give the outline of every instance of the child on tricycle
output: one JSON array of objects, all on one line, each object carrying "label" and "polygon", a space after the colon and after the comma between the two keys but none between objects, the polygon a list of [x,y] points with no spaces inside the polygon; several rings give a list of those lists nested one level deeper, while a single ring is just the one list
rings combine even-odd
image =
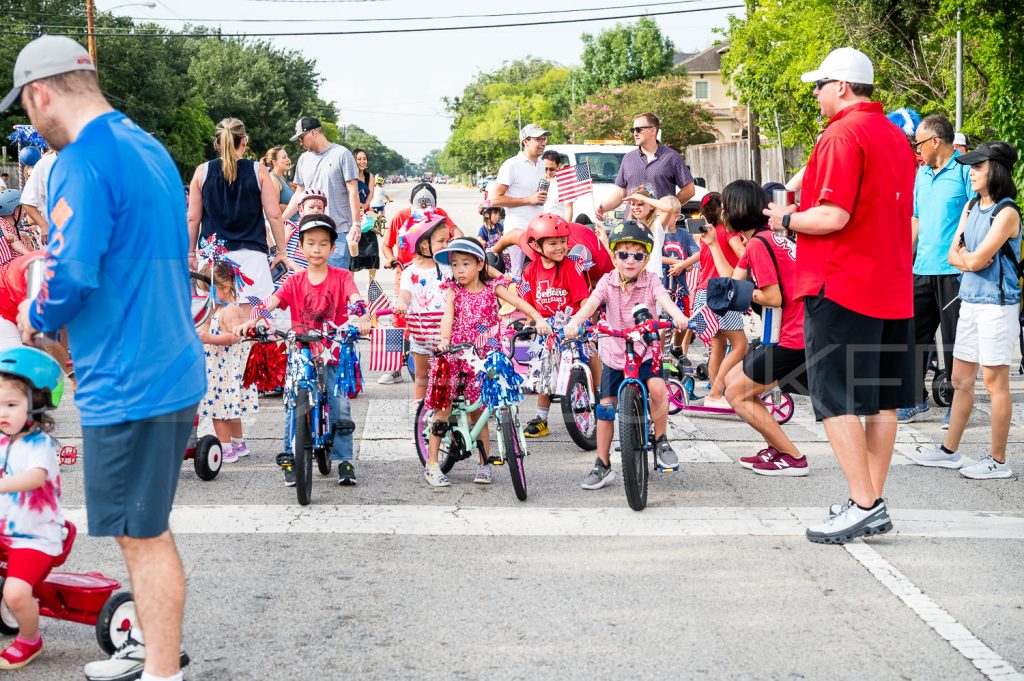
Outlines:
[{"label": "child on tricycle", "polygon": [[42,642],[39,630],[39,607],[32,589],[48,572],[54,560],[62,551],[64,520],[60,505],[60,483],[57,447],[50,435],[54,422],[45,412],[58,404],[63,386],[63,376],[59,364],[47,354],[34,348],[18,347],[0,352],[0,475],[0,541],[6,554],[6,577],[3,581],[3,600],[17,621],[21,633],[0,655],[0,670],[17,669],[31,663],[42,651]]}]

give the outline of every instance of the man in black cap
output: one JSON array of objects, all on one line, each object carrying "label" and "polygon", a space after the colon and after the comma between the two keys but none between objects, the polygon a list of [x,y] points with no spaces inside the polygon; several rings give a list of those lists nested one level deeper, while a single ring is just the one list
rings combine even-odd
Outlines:
[{"label": "man in black cap", "polygon": [[345,239],[358,242],[359,236],[360,202],[358,192],[358,169],[353,155],[346,147],[329,141],[326,136],[319,120],[311,116],[305,116],[296,121],[295,132],[290,141],[298,141],[305,151],[296,162],[294,176],[296,191],[284,212],[286,220],[298,210],[297,198],[305,188],[321,189],[327,196],[327,213],[337,224],[339,241],[329,260],[331,266],[349,269],[350,253]]}]

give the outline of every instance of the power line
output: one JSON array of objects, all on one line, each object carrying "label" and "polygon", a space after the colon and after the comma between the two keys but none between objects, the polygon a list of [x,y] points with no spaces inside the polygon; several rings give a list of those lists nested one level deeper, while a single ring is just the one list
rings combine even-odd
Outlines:
[{"label": "power line", "polygon": [[[414,28],[380,29],[337,31],[323,31],[291,32],[283,31],[252,33],[169,33],[123,32],[117,33],[96,31],[96,37],[207,38],[252,38],[332,36],[349,35],[370,35],[408,33],[423,33],[506,28],[527,28],[546,25],[560,25],[659,16],[697,13],[730,9],[741,9],[745,7],[742,3],[712,7],[688,9],[666,10],[655,12],[634,13],[612,16],[565,19],[553,19],[532,22],[526,26],[510,23],[456,26],[441,26]],[[18,31],[0,31],[0,35],[37,36],[36,32]],[[274,0],[290,2],[300,0]],[[348,0],[330,0],[338,2]],[[77,35],[67,33],[63,35]]]},{"label": "power line", "polygon": [[[114,16],[136,20],[155,21],[174,21],[204,23],[349,23],[378,22],[423,21],[470,18],[496,18],[547,15],[625,9],[636,9],[670,5],[689,4],[706,0],[672,0],[668,1],[584,8],[481,14],[462,14],[425,17],[373,17],[351,18],[285,18],[281,19],[251,18],[194,18],[176,17],[128,17],[121,15]],[[36,16],[67,16],[58,14],[36,14]]]}]

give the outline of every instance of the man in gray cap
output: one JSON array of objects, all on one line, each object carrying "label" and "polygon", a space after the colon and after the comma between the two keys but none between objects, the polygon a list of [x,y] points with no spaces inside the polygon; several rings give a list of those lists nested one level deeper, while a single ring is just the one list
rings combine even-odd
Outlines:
[{"label": "man in gray cap", "polygon": [[[544,164],[540,160],[551,132],[536,124],[528,124],[522,128],[519,135],[521,152],[503,162],[496,177],[491,203],[494,208],[504,208],[506,212],[505,230],[526,229],[531,219],[540,213],[547,198]],[[520,277],[525,264],[525,255],[518,246],[510,246],[508,250],[512,260],[512,276]]]},{"label": "man in gray cap", "polygon": [[296,162],[294,176],[296,191],[283,214],[286,219],[295,213],[298,207],[297,199],[305,188],[318,188],[327,194],[327,212],[337,225],[339,240],[329,260],[329,265],[348,269],[351,257],[346,240],[357,243],[361,235],[359,224],[361,218],[358,188],[358,169],[353,155],[346,147],[329,141],[325,135],[320,120],[311,116],[305,116],[296,121],[295,132],[290,141],[298,141],[305,151]]},{"label": "man in gray cap", "polygon": [[37,297],[19,305],[18,324],[27,343],[40,331],[53,333],[67,325],[78,381],[75,399],[81,418],[85,458],[84,483],[90,536],[114,536],[122,549],[133,588],[139,625],[127,632],[122,645],[110,659],[87,664],[84,672],[90,681],[118,679],[182,680],[180,668],[189,659],[181,649],[181,628],[185,594],[184,572],[168,523],[186,445],[198,404],[206,389],[204,352],[191,321],[187,229],[180,176],[170,156],[160,143],[120,112],[113,110],[100,91],[93,63],[85,49],[68,37],[44,36],[29,43],[17,56],[13,88],[0,104],[0,112],[19,100],[40,133],[59,154],[51,170],[46,210],[51,229],[44,285]]}]

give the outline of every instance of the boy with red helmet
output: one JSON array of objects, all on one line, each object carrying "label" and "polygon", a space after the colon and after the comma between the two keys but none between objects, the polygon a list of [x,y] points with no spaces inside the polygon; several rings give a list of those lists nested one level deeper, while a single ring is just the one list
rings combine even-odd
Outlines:
[{"label": "boy with red helmet", "polygon": [[[520,246],[529,261],[523,272],[519,294],[546,318],[566,309],[571,315],[589,295],[590,291],[583,274],[585,263],[581,260],[565,262],[570,252],[569,245],[570,227],[563,217],[554,214],[542,213],[533,218],[521,236]],[[523,431],[527,438],[545,437],[549,434],[547,420],[552,396],[539,393],[537,413]]]}]

